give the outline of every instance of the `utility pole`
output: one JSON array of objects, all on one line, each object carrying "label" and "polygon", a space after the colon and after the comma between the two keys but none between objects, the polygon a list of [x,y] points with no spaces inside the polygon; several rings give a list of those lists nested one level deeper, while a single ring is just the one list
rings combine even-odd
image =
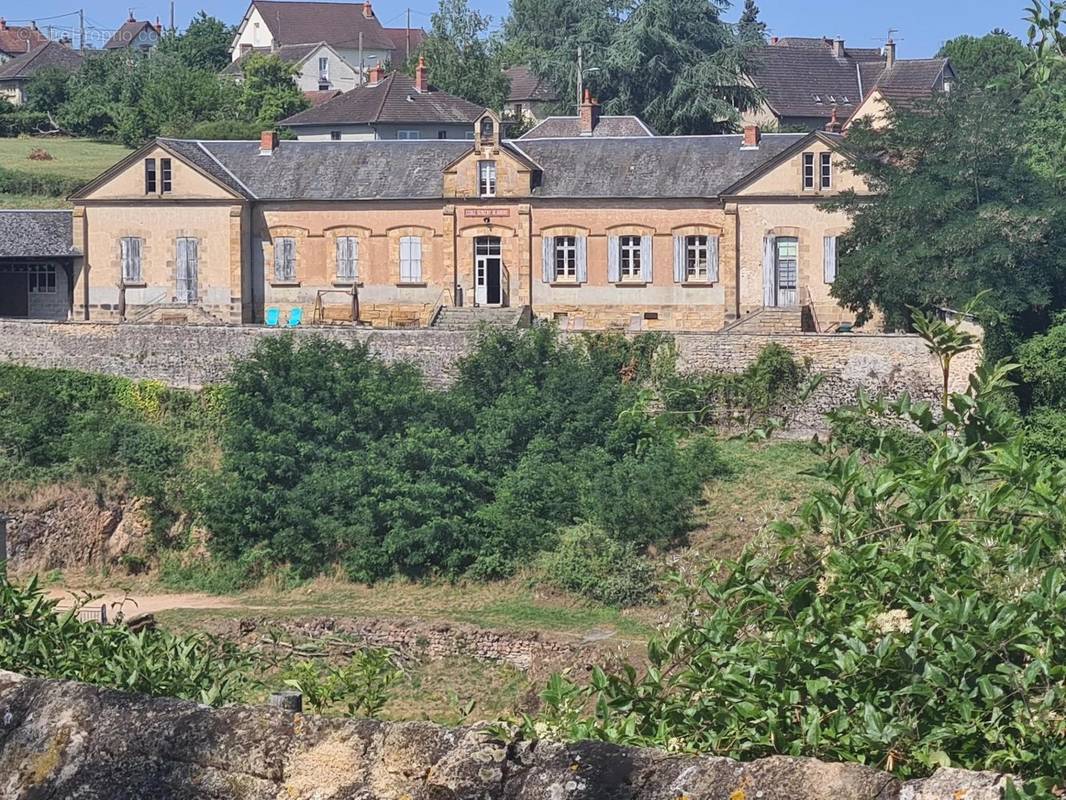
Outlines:
[{"label": "utility pole", "polygon": [[583,100],[583,85],[584,79],[583,56],[583,47],[578,45],[577,52],[577,103],[579,108]]},{"label": "utility pole", "polygon": [[83,9],[79,9],[78,13],[79,17],[79,50],[85,51],[85,37],[84,14]]},{"label": "utility pole", "polygon": [[409,64],[411,57],[411,10],[409,7],[406,11],[406,60]]},{"label": "utility pole", "polygon": [[175,5],[174,0],[171,0],[170,5],[170,29],[172,35],[176,33],[175,22]]},{"label": "utility pole", "polygon": [[358,85],[363,87],[364,83],[365,69],[363,43],[363,34],[361,31],[358,36],[359,76]]}]

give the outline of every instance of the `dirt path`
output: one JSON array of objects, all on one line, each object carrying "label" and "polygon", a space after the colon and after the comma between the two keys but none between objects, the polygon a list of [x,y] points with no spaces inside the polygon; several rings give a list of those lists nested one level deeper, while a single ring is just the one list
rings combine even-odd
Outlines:
[{"label": "dirt path", "polygon": [[[94,596],[102,593],[102,598],[92,601],[91,606],[107,605],[109,614],[118,611],[121,606],[128,617],[140,614],[155,613],[176,609],[216,609],[239,608],[241,604],[219,597],[203,594],[178,594],[140,595],[135,592],[128,595],[121,591],[92,592]],[[47,592],[49,599],[56,599],[65,606],[73,602],[74,598],[70,591],[59,589],[52,589]]]}]

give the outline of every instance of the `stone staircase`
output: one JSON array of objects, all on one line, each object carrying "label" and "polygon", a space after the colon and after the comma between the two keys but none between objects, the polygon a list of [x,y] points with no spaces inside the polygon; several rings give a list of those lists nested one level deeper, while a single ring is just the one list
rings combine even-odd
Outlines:
[{"label": "stone staircase", "polygon": [[215,325],[226,324],[225,320],[219,318],[198,306],[186,304],[159,303],[150,306],[132,307],[127,315],[126,322],[139,323],[187,324],[204,324]]},{"label": "stone staircase", "polygon": [[779,308],[769,307],[763,308],[746,315],[724,327],[720,332],[734,334],[750,334],[773,335],[798,334],[804,331],[803,316],[803,309],[797,306]]},{"label": "stone staircase", "polygon": [[443,307],[432,321],[430,326],[443,330],[474,330],[482,326],[501,329],[530,327],[532,316],[530,306],[500,308],[496,307]]}]

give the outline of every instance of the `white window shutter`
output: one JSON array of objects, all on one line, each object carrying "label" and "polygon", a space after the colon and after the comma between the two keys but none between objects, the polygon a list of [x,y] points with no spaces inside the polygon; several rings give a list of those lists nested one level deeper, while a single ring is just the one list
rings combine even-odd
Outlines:
[{"label": "white window shutter", "polygon": [[546,283],[551,283],[554,279],[554,237],[546,236],[542,236],[542,280]]},{"label": "white window shutter", "polygon": [[421,282],[422,278],[422,241],[421,237],[412,237],[411,251],[412,271],[412,280],[415,282]]},{"label": "white window shutter", "polygon": [[641,240],[641,260],[642,280],[647,283],[653,283],[653,237],[649,235],[644,235]]},{"label": "white window shutter", "polygon": [[611,235],[608,239],[608,283],[615,283],[619,282],[621,278],[620,271],[620,237]]},{"label": "white window shutter", "polygon": [[830,284],[835,281],[837,266],[837,237],[833,236],[826,236],[824,239],[824,279],[825,283]]},{"label": "white window shutter", "polygon": [[582,285],[588,281],[587,254],[587,237],[579,236],[576,239],[576,264],[577,282]]},{"label": "white window shutter", "polygon": [[764,306],[768,307],[772,307],[776,305],[775,299],[776,295],[775,288],[775,237],[767,235],[764,239],[764,266],[763,270],[764,292]]},{"label": "white window shutter", "polygon": [[285,278],[285,258],[286,240],[282,239],[275,239],[274,254],[274,276],[276,281],[283,281]]},{"label": "white window shutter", "polygon": [[674,235],[674,282],[679,283],[684,282],[685,276],[685,236]]},{"label": "white window shutter", "polygon": [[350,249],[350,256],[352,264],[352,279],[357,280],[359,273],[359,257],[360,253],[359,240],[355,237],[349,237]]},{"label": "white window shutter", "polygon": [[130,242],[129,238],[122,238],[120,241],[121,259],[122,279],[124,283],[130,282],[131,269]]},{"label": "white window shutter", "polygon": [[401,282],[412,282],[412,268],[411,241],[409,237],[402,237],[400,240],[400,278]]},{"label": "white window shutter", "polygon": [[719,282],[719,268],[720,236],[709,236],[708,241],[708,281],[714,283]]}]

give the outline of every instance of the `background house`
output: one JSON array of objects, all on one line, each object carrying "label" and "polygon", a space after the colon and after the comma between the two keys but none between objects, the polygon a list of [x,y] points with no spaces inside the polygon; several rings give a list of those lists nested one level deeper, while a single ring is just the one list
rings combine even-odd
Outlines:
[{"label": "background house", "polygon": [[158,19],[154,22],[136,20],[131,12],[127,20],[110,38],[104,45],[103,49],[109,51],[125,49],[131,49],[145,52],[151,50],[158,44],[162,31],[162,27]]},{"label": "background house", "polygon": [[359,87],[281,121],[281,125],[288,127],[303,141],[390,139],[466,139],[473,135],[472,123],[484,112],[484,108],[460,98],[438,90],[430,85],[424,61],[420,61],[415,78],[396,72],[385,75],[383,68],[377,67],[370,72],[367,85]]},{"label": "background house", "polygon": [[657,135],[650,127],[636,116],[601,116],[599,103],[592,99],[590,94],[587,90],[577,116],[550,116],[536,125],[519,138],[523,140],[551,138],[588,137],[641,137]]},{"label": "background house", "polygon": [[299,89],[305,93],[348,91],[359,85],[357,71],[332,46],[324,42],[284,45],[271,48],[249,48],[223,69],[222,74],[240,80],[243,75],[243,66],[252,53],[273,54],[283,62],[295,65],[297,69],[294,79]]},{"label": "background house", "polygon": [[544,120],[558,101],[557,93],[527,66],[516,66],[504,71],[509,83],[509,93],[503,109],[505,117],[516,120],[527,120],[535,123]]},{"label": "background house", "polygon": [[14,57],[28,53],[48,41],[47,37],[38,30],[35,23],[28,26],[9,26],[4,18],[0,16],[0,64]]},{"label": "background house", "polygon": [[83,61],[83,56],[66,45],[58,42],[48,41],[30,52],[11,59],[0,65],[0,98],[4,98],[15,105],[20,105],[25,102],[25,87],[34,74],[45,68],[57,68],[71,73],[80,67]]}]

